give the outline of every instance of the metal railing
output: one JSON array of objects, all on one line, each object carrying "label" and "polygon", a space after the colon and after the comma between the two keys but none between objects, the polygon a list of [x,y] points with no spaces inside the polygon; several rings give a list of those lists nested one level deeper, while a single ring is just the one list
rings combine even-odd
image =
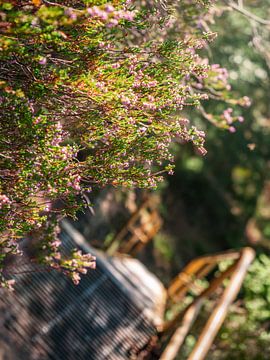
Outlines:
[{"label": "metal railing", "polygon": [[203,290],[187,308],[172,320],[166,322],[160,332],[165,334],[176,327],[179,321],[181,325],[176,328],[159,360],[174,360],[181,348],[187,335],[193,324],[205,299],[209,298],[223,283],[225,279],[230,279],[228,284],[217,303],[203,329],[192,351],[187,360],[200,360],[204,359],[210,348],[218,331],[220,328],[228,312],[230,306],[236,297],[240,289],[249,266],[253,260],[256,252],[251,248],[246,247],[238,251],[231,251],[209,256],[205,256],[192,260],[173,281],[168,289],[168,298],[174,303],[180,301],[194,284],[195,279],[201,278],[207,275],[220,262],[224,260],[232,260],[236,261],[217,277],[214,277],[207,288]]},{"label": "metal railing", "polygon": [[[228,284],[219,299],[204,327],[192,351],[187,360],[203,360],[208,352],[229,310],[229,307],[237,296],[242,284],[249,266],[253,260],[256,252],[251,248],[246,247],[237,251],[228,251],[212,255],[202,256],[191,261],[178,275],[171,283],[167,291],[167,310],[172,305],[181,302],[190,289],[197,295],[191,304],[187,306],[185,310],[175,315],[173,319],[169,321],[164,321],[163,325],[158,328],[161,336],[161,342],[168,343],[161,355],[160,360],[173,360],[180,351],[185,339],[198,315],[203,303],[221,287],[226,279],[229,280]],[[149,196],[144,200],[125,225],[115,237],[107,250],[107,255],[113,255],[118,252],[134,255],[149,242],[161,227],[162,221],[158,213],[157,208],[158,202],[154,198]],[[232,261],[233,263],[224,271],[213,277],[206,289],[199,286],[196,280],[204,278],[211,273],[218,264],[224,261]]]},{"label": "metal railing", "polygon": [[148,196],[141,204],[138,208],[132,215],[128,221],[120,231],[116,235],[109,246],[107,250],[106,249],[107,254],[111,256],[118,252],[125,254],[129,254],[133,256],[137,254],[156,234],[159,230],[162,224],[162,221],[157,210],[158,203],[157,199],[152,196]]}]

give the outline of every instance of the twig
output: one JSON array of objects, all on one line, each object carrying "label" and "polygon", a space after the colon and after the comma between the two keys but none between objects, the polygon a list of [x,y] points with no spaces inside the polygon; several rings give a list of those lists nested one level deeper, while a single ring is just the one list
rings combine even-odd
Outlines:
[{"label": "twig", "polygon": [[81,10],[72,8],[58,3],[52,2],[47,0],[43,0],[43,4],[44,3],[50,6],[55,6],[68,10],[66,9],[71,10],[72,10],[76,12],[83,13],[83,11]]},{"label": "twig", "polygon": [[225,0],[225,3],[230,7],[242,14],[258,23],[262,24],[263,25],[270,25],[270,21],[265,19],[261,18],[258,16],[250,12],[243,7],[238,5],[231,1],[227,1]]}]

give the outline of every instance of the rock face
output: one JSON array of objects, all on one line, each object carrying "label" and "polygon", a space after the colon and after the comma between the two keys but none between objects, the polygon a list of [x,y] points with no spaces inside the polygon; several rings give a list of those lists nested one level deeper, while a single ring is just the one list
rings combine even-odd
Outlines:
[{"label": "rock face", "polygon": [[[78,286],[73,285],[66,277],[55,271],[46,272],[41,269],[34,269],[27,263],[16,268],[16,284],[14,293],[3,290],[0,294],[0,360],[45,360],[50,359],[61,360],[88,359],[99,360],[116,360],[136,358],[137,354],[147,345],[156,334],[156,326],[161,322],[165,300],[164,289],[161,283],[142,265],[137,260],[124,258],[106,258],[101,254],[97,254],[97,269],[84,276]],[[63,226],[62,236],[65,250],[78,246],[84,251],[95,253],[85,242],[81,234],[66,222]]]}]

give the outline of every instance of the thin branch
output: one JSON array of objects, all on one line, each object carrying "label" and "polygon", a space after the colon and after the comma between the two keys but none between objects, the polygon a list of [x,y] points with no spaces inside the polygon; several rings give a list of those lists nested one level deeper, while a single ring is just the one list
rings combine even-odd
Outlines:
[{"label": "thin branch", "polygon": [[258,16],[250,12],[243,7],[238,5],[235,3],[231,1],[227,1],[225,0],[225,3],[230,7],[235,10],[244,15],[250,19],[253,20],[258,23],[264,25],[270,25],[270,21],[265,19],[261,18]]},{"label": "thin branch", "polygon": [[83,13],[83,11],[81,10],[72,8],[59,3],[52,2],[47,0],[43,0],[43,4],[44,3],[50,6],[55,6],[68,10],[66,9],[74,11],[75,12]]}]

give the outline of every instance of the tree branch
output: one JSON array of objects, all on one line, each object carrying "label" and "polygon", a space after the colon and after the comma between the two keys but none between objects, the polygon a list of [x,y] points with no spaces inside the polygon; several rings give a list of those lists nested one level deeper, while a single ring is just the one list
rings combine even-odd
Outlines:
[{"label": "tree branch", "polygon": [[226,1],[225,2],[228,6],[237,11],[243,15],[256,22],[263,25],[270,25],[270,21],[265,19],[261,18],[245,9],[242,5],[241,7],[241,2],[237,4],[229,0],[229,1],[224,0]]}]

